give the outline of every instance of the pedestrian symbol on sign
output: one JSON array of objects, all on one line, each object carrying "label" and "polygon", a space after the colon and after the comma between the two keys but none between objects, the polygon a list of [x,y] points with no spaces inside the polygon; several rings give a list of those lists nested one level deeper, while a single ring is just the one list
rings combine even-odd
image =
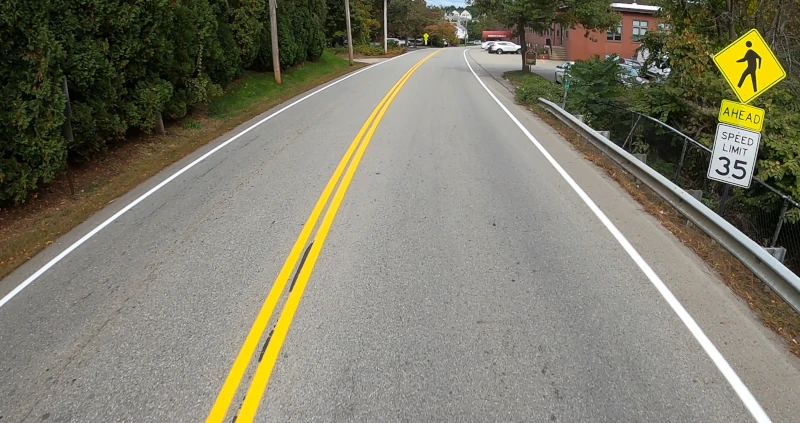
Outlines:
[{"label": "pedestrian symbol on sign", "polygon": [[746,104],[765,92],[786,77],[786,73],[782,66],[763,38],[756,29],[752,29],[727,46],[712,58],[735,94],[742,103]]},{"label": "pedestrian symbol on sign", "polygon": [[747,67],[742,74],[737,87],[741,88],[747,76],[750,76],[751,80],[752,80],[753,92],[758,92],[756,74],[756,70],[761,68],[762,59],[752,48],[753,45],[751,41],[747,41],[746,46],[748,49],[743,58],[736,62],[747,62]]}]

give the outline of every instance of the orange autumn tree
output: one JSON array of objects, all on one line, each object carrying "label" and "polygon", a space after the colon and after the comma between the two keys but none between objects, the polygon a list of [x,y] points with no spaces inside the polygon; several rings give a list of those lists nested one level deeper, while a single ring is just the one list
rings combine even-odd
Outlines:
[{"label": "orange autumn tree", "polygon": [[425,27],[425,31],[431,38],[432,42],[435,36],[440,40],[447,41],[451,45],[458,45],[459,41],[456,32],[456,27],[452,24],[445,21],[441,21],[436,24]]}]

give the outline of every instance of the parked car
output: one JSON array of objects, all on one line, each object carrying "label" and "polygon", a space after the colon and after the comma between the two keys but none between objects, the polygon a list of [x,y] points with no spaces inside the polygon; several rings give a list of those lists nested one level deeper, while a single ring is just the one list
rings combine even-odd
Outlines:
[{"label": "parked car", "polygon": [[486,41],[481,44],[481,48],[485,50],[489,48],[491,45],[495,43],[495,41]]},{"label": "parked car", "polygon": [[509,41],[498,41],[488,48],[489,53],[504,54],[504,53],[521,54],[521,46]]},{"label": "parked car", "polygon": [[406,45],[406,40],[401,40],[397,38],[386,38],[386,40],[388,44],[395,43],[399,46],[401,46],[401,47]]},{"label": "parked car", "polygon": [[567,61],[557,66],[556,65],[556,69],[554,78],[556,83],[562,84],[564,81],[566,73],[571,66],[576,63],[573,61]]},{"label": "parked car", "polygon": [[622,69],[621,73],[623,84],[629,87],[634,84],[640,84],[644,83],[644,79],[640,75],[638,71],[633,67],[629,65],[625,64],[619,64]]}]

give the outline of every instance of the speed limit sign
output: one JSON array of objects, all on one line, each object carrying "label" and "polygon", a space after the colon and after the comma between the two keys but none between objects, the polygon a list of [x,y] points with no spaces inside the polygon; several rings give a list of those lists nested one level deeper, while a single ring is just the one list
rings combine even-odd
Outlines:
[{"label": "speed limit sign", "polygon": [[761,137],[761,133],[730,125],[719,123],[716,130],[711,160],[707,174],[707,178],[745,188],[751,185]]}]

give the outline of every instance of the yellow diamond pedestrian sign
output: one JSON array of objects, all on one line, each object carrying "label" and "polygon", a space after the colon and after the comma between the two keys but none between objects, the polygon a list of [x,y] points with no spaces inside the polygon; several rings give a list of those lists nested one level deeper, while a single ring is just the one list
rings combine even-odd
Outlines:
[{"label": "yellow diamond pedestrian sign", "polygon": [[748,103],[766,91],[786,77],[785,71],[761,35],[756,29],[752,29],[730,44],[712,58],[736,95],[742,103]]}]

